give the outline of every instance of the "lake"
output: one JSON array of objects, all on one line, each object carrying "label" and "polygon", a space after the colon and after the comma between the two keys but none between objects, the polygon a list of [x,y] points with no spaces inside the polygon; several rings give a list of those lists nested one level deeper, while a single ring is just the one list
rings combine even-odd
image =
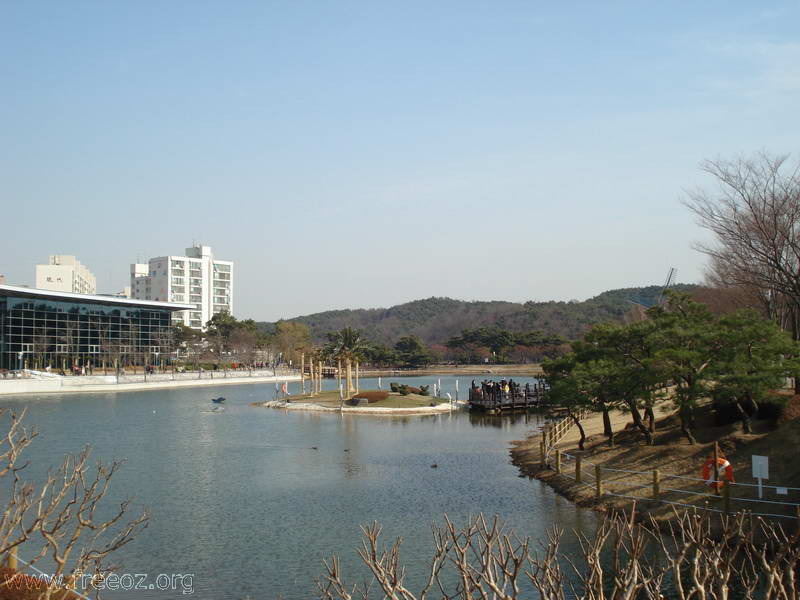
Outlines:
[{"label": "lake", "polygon": [[[205,599],[282,598],[290,600],[314,597],[314,578],[323,573],[322,559],[338,553],[345,573],[352,578],[365,574],[354,551],[360,540],[360,524],[382,522],[386,542],[402,535],[404,560],[416,582],[432,551],[430,524],[448,514],[457,524],[474,514],[499,515],[521,535],[541,538],[555,522],[566,529],[592,530],[597,520],[591,511],[576,508],[538,481],[521,478],[509,459],[509,443],[539,428],[540,416],[532,414],[492,417],[461,412],[432,416],[382,417],[276,410],[250,406],[251,402],[274,398],[274,384],[172,390],[2,398],[0,406],[29,409],[25,422],[38,428],[40,436],[28,450],[33,478],[90,442],[95,458],[127,460],[113,480],[112,500],[133,497],[135,510],[150,507],[151,525],[116,556],[124,573],[147,573],[152,583],[158,574],[192,574],[193,597]],[[167,599],[187,597],[179,589],[104,593],[105,598]],[[455,395],[455,377],[445,376],[382,378],[384,390],[391,380],[420,386],[440,379],[443,391]],[[211,396],[226,396],[225,413],[209,413]],[[459,377],[460,397],[465,398],[472,377]],[[361,389],[377,388],[377,379],[362,379]],[[326,389],[336,389],[336,381],[325,380]],[[519,377],[521,384],[535,380]]]}]

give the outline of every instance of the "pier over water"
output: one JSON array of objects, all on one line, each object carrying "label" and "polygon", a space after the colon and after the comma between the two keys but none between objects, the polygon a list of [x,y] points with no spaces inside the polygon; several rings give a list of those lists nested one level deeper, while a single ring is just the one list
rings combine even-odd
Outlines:
[{"label": "pier over water", "polygon": [[469,392],[469,405],[471,410],[475,410],[491,412],[497,412],[507,410],[525,410],[538,407],[543,403],[548,387],[545,382],[539,381],[532,384],[529,382],[522,385],[512,379],[506,380],[501,381],[485,380],[478,384],[473,380]]}]

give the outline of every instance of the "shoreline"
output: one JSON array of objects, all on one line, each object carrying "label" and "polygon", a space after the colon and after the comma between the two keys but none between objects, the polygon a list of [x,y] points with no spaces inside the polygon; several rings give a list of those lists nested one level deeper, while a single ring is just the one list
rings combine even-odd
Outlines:
[{"label": "shoreline", "polygon": [[[773,519],[779,522],[796,521],[797,493],[800,489],[791,457],[800,426],[800,396],[793,396],[780,420],[765,416],[751,422],[752,432],[744,433],[737,422],[718,424],[710,405],[701,406],[696,414],[695,443],[690,444],[681,430],[681,420],[673,408],[657,407],[653,445],[647,447],[629,414],[611,413],[616,443],[612,446],[603,433],[602,414],[595,414],[582,421],[587,437],[584,451],[577,450],[578,430],[574,425],[554,447],[560,451],[560,474],[558,457],[551,452],[548,466],[541,466],[540,433],[533,433],[526,439],[514,441],[509,449],[511,461],[519,470],[521,475],[537,479],[577,506],[603,513],[635,510],[637,519],[653,519],[659,527],[668,527],[675,510],[687,509],[714,515],[747,511],[760,518]],[[703,471],[716,452],[731,465],[730,484],[716,494],[708,485],[708,475]],[[770,480],[764,484],[763,497],[750,469],[752,455],[771,456]]]},{"label": "shoreline", "polygon": [[351,407],[347,406],[339,407],[330,407],[308,402],[287,402],[283,400],[271,400],[263,402],[256,402],[252,405],[266,408],[299,411],[365,415],[378,416],[430,415],[439,414],[447,414],[464,409],[465,405],[460,404],[451,406],[447,404],[440,404],[436,406],[396,408],[382,407]]},{"label": "shoreline", "polygon": [[197,387],[211,387],[215,386],[294,382],[300,382],[300,375],[274,375],[268,376],[222,377],[204,379],[188,379],[116,383],[113,376],[104,376],[105,381],[77,381],[81,378],[61,378],[0,380],[0,398],[47,394],[74,394],[120,392]]},{"label": "shoreline", "polygon": [[[511,461],[519,470],[521,475],[541,481],[559,495],[573,503],[576,507],[587,508],[602,514],[629,510],[635,503],[637,521],[653,515],[657,522],[662,522],[669,517],[669,506],[646,496],[634,500],[603,494],[597,497],[593,487],[593,478],[579,484],[568,473],[575,461],[563,464],[563,472],[559,474],[552,467],[540,465],[541,453],[540,449],[541,433],[537,431],[524,439],[512,441],[509,453]],[[577,449],[580,433],[577,427],[572,426],[554,448],[590,459],[596,453],[607,450],[607,439],[603,434],[603,421],[601,413],[593,413],[590,417],[580,421],[586,433],[585,448],[583,452]],[[632,426],[630,415],[615,410],[610,416],[618,443],[615,448],[621,452],[634,450],[641,447],[638,443],[628,447],[624,438],[637,435]],[[659,424],[673,416],[673,410],[656,408],[656,417]],[[625,468],[612,459],[603,463],[604,468]],[[649,468],[668,468],[670,463],[658,465],[653,463]],[[663,450],[666,456],[667,447],[651,446],[651,451]],[[705,452],[704,445],[698,444],[696,451]],[[619,474],[624,481],[624,472]]]}]

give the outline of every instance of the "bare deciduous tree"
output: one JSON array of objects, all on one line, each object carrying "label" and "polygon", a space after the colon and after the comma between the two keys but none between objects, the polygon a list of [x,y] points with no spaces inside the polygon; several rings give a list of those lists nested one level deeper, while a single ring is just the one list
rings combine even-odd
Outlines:
[{"label": "bare deciduous tree", "polygon": [[59,342],[65,351],[64,353],[68,356],[69,363],[68,365],[62,360],[62,369],[66,371],[71,372],[75,363],[75,358],[79,350],[79,343],[80,331],[79,324],[76,320],[72,319],[72,315],[66,315],[59,338]]},{"label": "bare deciduous tree", "polygon": [[[121,464],[118,460],[106,465],[99,462],[93,467],[89,464],[90,454],[88,447],[75,455],[68,455],[58,468],[48,473],[43,483],[36,485],[21,478],[28,463],[22,460],[23,452],[37,436],[36,430],[27,430],[22,424],[23,413],[19,415],[0,408],[0,418],[9,420],[7,433],[0,443],[0,482],[7,482],[8,498],[0,515],[0,554],[4,557],[16,549],[23,548],[29,553],[24,560],[31,566],[45,558],[52,563],[53,581],[68,581],[84,574],[102,578],[116,568],[106,562],[109,556],[132,540],[148,523],[147,512],[126,522],[129,505],[127,500],[109,512],[103,505],[112,478]],[[59,593],[57,586],[47,586],[39,597],[46,600]],[[0,584],[0,589],[14,583],[11,577]]]},{"label": "bare deciduous tree", "polygon": [[[774,156],[764,152],[751,159],[708,161],[702,167],[718,181],[720,187],[714,194],[702,189],[691,192],[685,204],[695,213],[701,226],[713,233],[716,244],[700,245],[698,249],[710,257],[709,282],[720,287],[741,286],[758,299],[767,315],[793,334],[794,339],[800,340],[800,164],[790,167],[787,156]],[[800,391],[800,380],[795,383]]]},{"label": "bare deciduous tree", "polygon": [[372,581],[357,586],[345,583],[338,558],[325,561],[325,575],[316,582],[322,600],[367,600],[374,591],[376,597],[391,600],[457,599],[512,600],[530,597],[534,589],[543,600],[605,600],[661,600],[667,596],[679,599],[728,600],[734,586],[742,599],[797,600],[796,570],[800,564],[800,533],[789,534],[780,527],[742,514],[714,518],[689,511],[675,514],[668,533],[661,533],[652,519],[644,524],[636,523],[631,514],[606,517],[592,538],[578,534],[580,552],[561,552],[562,529],[552,528],[539,552],[531,552],[530,542],[506,530],[497,518],[488,522],[482,515],[471,519],[462,530],[445,517],[445,526],[433,526],[434,552],[419,593],[412,592],[406,585],[406,571],[400,560],[400,538],[387,548],[380,545],[381,527],[376,523],[362,528],[364,539],[357,552],[372,574]]}]

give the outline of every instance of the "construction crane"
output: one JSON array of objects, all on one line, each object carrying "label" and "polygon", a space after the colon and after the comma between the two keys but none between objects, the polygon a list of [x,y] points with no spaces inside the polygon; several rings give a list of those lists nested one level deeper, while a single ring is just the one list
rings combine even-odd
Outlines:
[{"label": "construction crane", "polygon": [[677,269],[673,267],[670,267],[666,280],[656,299],[647,299],[640,297],[637,299],[627,298],[628,302],[632,303],[645,309],[662,304],[665,300],[666,291],[675,284]]},{"label": "construction crane", "polygon": [[673,267],[670,267],[666,280],[662,289],[655,304],[660,305],[664,300],[666,292],[675,282],[677,271],[677,269]]}]

